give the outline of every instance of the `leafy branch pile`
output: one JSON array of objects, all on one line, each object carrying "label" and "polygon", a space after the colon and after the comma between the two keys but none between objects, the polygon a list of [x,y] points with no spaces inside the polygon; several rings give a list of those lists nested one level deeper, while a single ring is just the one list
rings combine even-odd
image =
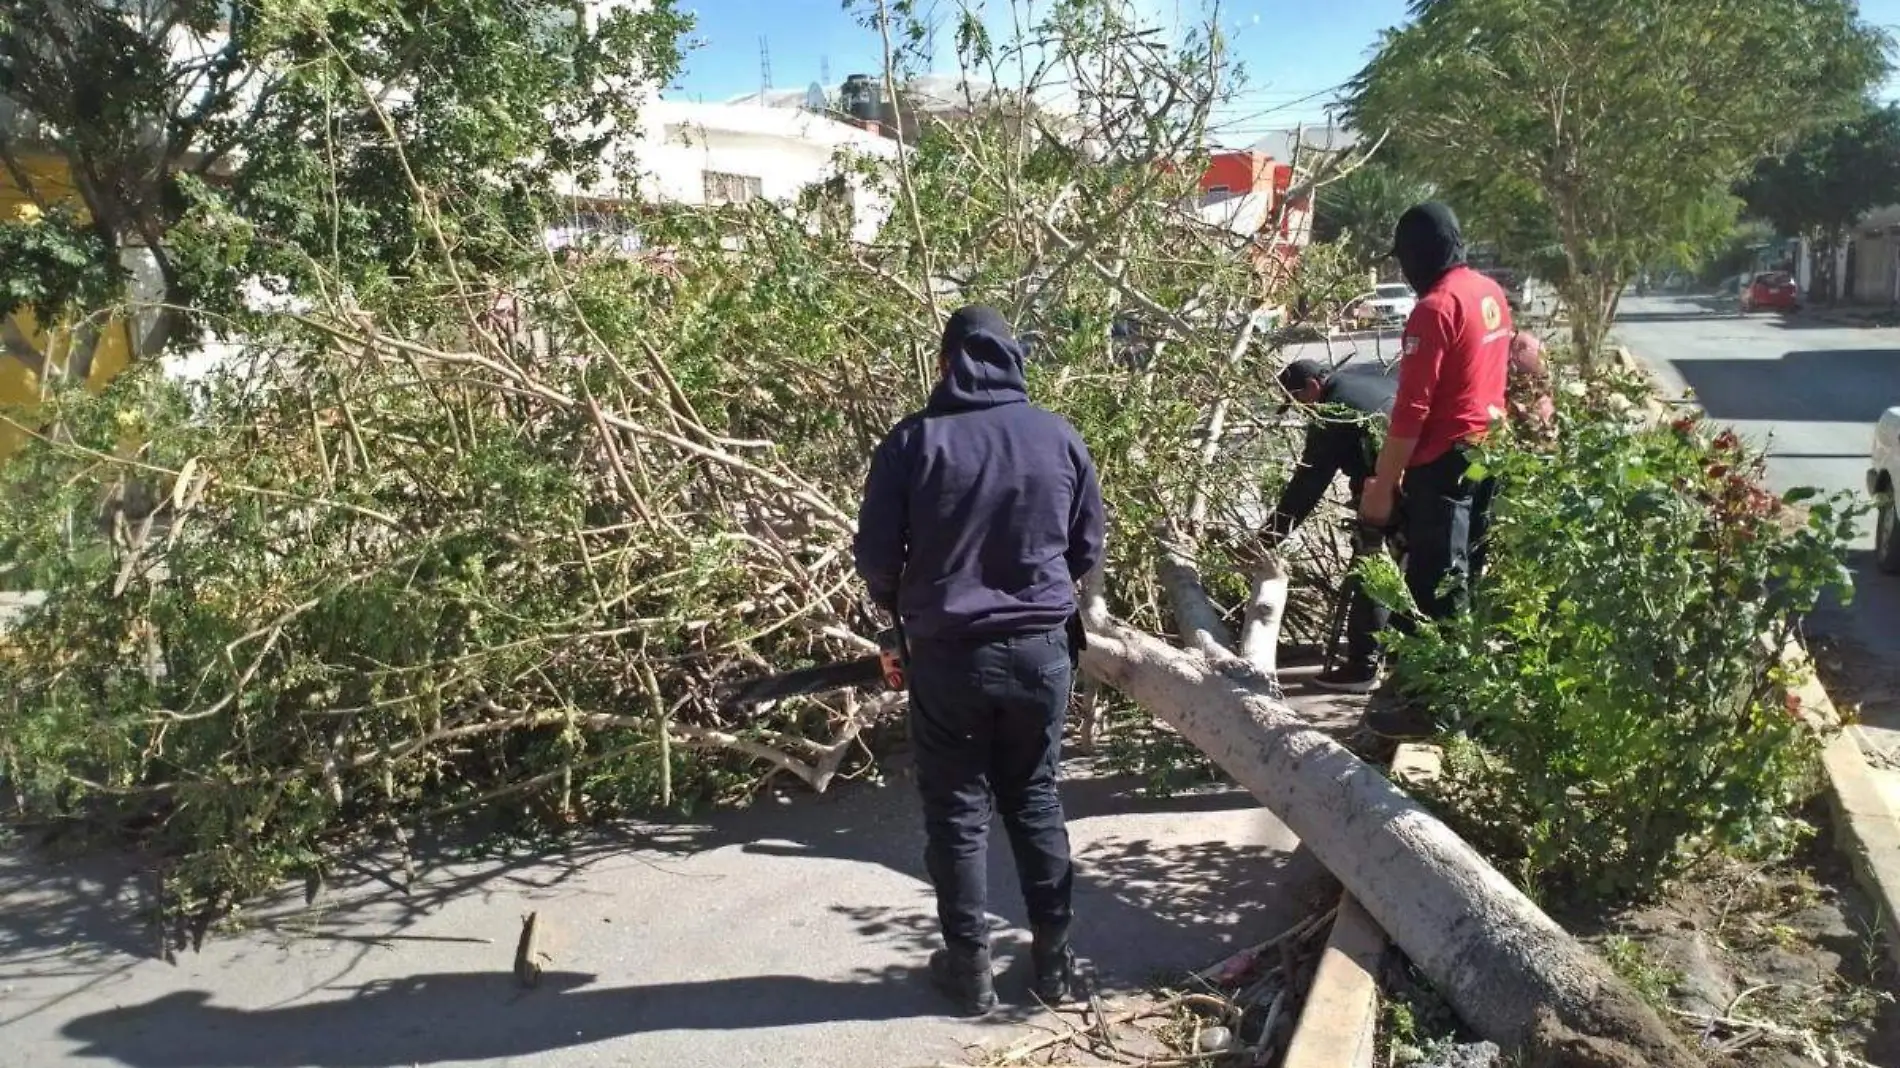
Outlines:
[{"label": "leafy branch pile", "polygon": [[[321,872],[331,851],[368,828],[391,834],[499,800],[554,824],[649,806],[741,798],[765,776],[790,773],[816,789],[863,768],[864,736],[894,705],[847,694],[732,715],[716,707],[720,683],[871,649],[847,550],[866,456],[890,422],[921,403],[934,377],[937,313],[952,301],[998,304],[1032,340],[1031,394],[1075,419],[1100,459],[1113,512],[1111,592],[1117,611],[1138,626],[1168,628],[1152,532],[1240,524],[1291,460],[1295,433],[1265,415],[1275,354],[1247,325],[1249,312],[1297,291],[1324,313],[1353,287],[1336,257],[1311,255],[1298,276],[1188,211],[1207,114],[1223,97],[1218,41],[1203,36],[1169,51],[1106,5],[1073,4],[1024,36],[1038,47],[960,35],[969,71],[1001,85],[1026,53],[1042,65],[963,124],[931,126],[900,169],[852,158],[794,207],[653,208],[638,218],[643,254],[551,255],[537,238],[557,203],[425,185],[397,139],[365,147],[387,156],[416,232],[399,264],[348,274],[321,254],[294,258],[269,219],[231,209],[196,216],[193,247],[223,249],[234,269],[264,250],[295,267],[301,311],[264,313],[233,307],[209,322],[240,345],[240,358],[189,391],[142,363],[99,395],[55,389],[46,408],[4,416],[35,437],[0,473],[0,564],[13,584],[49,595],[6,639],[0,677],[0,772],[26,820],[104,822],[168,857],[167,905],[202,922],[292,871]],[[883,191],[896,209],[873,245],[850,242],[843,195],[857,181]],[[352,219],[350,201],[323,196],[300,206],[305,230]],[[1090,88],[1072,115],[1034,105],[1055,79]],[[334,53],[326,70],[374,112],[376,94]],[[1326,157],[1302,162],[1309,185],[1349,163]]]}]

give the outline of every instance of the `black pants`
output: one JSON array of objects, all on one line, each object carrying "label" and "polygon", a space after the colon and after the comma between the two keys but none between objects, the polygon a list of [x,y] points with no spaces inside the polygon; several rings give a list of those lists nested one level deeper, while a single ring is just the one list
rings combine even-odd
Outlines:
[{"label": "black pants", "polygon": [[940,926],[947,943],[988,946],[987,847],[992,811],[1000,812],[1010,841],[1029,920],[1036,927],[1066,926],[1070,918],[1073,876],[1068,835],[1057,786],[1060,745],[1076,665],[1065,630],[968,642],[916,642],[909,653],[910,727],[927,837],[926,865],[936,893]]},{"label": "black pants", "polygon": [[[1474,482],[1467,477],[1471,461],[1468,449],[1461,446],[1430,462],[1406,471],[1404,483],[1403,520],[1406,543],[1406,584],[1423,617],[1441,620],[1468,608],[1471,590],[1484,569],[1485,543],[1496,482],[1490,477]],[[1411,620],[1394,620],[1400,626],[1410,625]]]}]

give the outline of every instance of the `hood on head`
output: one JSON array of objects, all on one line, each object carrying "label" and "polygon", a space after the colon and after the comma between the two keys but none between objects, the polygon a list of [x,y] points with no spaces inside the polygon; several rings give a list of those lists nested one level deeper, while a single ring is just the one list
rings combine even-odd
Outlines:
[{"label": "hood on head", "polygon": [[1459,222],[1450,207],[1438,202],[1425,202],[1407,209],[1398,221],[1392,254],[1399,262],[1407,282],[1417,294],[1423,296],[1452,268],[1465,263],[1465,247]]},{"label": "hood on head", "polygon": [[1024,347],[1014,337],[1007,321],[993,308],[973,304],[957,310],[947,322],[939,353],[946,371],[930,397],[929,410],[940,411],[991,407],[1028,400],[1023,367]]}]

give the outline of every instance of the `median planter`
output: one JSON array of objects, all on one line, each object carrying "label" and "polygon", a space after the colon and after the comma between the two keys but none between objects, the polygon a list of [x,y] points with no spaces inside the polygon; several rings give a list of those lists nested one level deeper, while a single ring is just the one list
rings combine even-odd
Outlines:
[{"label": "median planter", "polygon": [[[1783,690],[1785,699],[1817,730],[1834,733],[1827,738],[1820,757],[1837,844],[1877,912],[1886,952],[1900,966],[1900,814],[1877,783],[1877,773],[1868,761],[1862,733],[1855,727],[1842,727],[1842,718],[1816,675],[1814,663],[1798,638],[1791,636],[1781,643],[1780,657],[1788,675],[1798,681]],[[1658,424],[1672,416],[1659,378],[1624,346],[1612,349],[1613,365],[1645,382],[1649,391],[1645,411]],[[1777,641],[1766,634],[1762,640],[1773,650]]]},{"label": "median planter", "polygon": [[1478,1033],[1524,1055],[1528,1065],[1606,1068],[1687,1066],[1697,1063],[1649,1006],[1443,823],[1333,739],[1307,725],[1261,682],[1247,680],[1155,638],[1097,620],[1083,664],[1089,674],[1117,688],[1174,727],[1287,824]]}]

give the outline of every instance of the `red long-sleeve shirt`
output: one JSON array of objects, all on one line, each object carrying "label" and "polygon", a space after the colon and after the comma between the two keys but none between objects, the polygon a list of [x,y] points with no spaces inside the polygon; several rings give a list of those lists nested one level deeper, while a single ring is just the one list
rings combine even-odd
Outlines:
[{"label": "red long-sleeve shirt", "polygon": [[1409,317],[1403,335],[1398,391],[1388,435],[1417,440],[1408,467],[1418,467],[1444,456],[1457,442],[1479,440],[1506,410],[1506,386],[1512,323],[1506,297],[1496,282],[1464,265],[1452,268],[1418,303]]}]

